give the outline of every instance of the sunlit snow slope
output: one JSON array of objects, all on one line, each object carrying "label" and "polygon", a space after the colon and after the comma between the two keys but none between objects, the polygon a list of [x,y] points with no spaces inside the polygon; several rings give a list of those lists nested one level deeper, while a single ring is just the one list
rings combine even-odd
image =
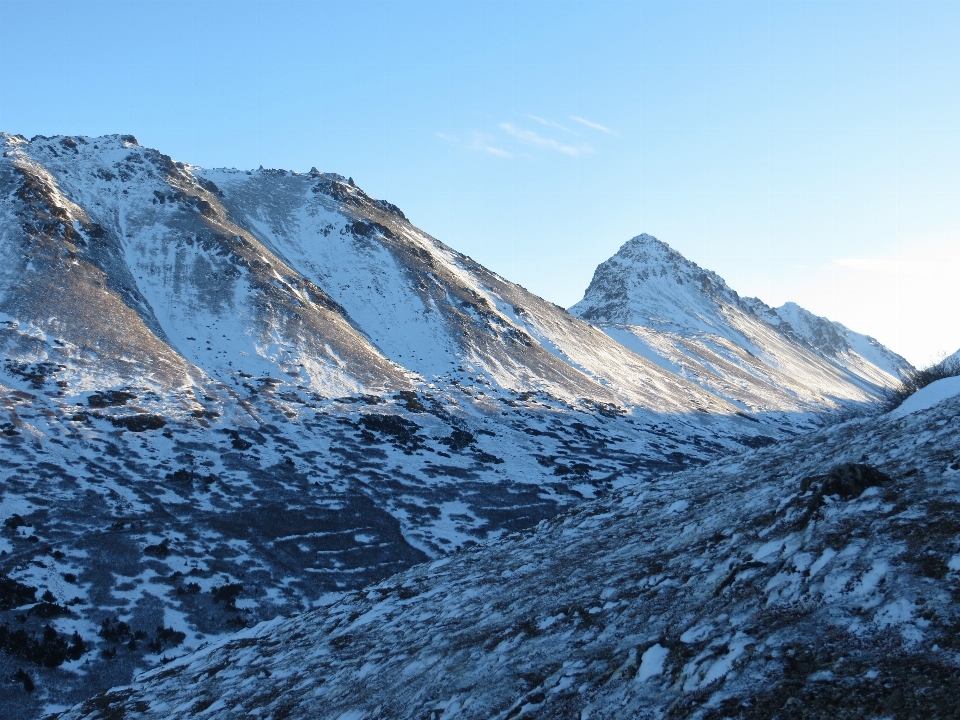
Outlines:
[{"label": "sunlit snow slope", "polygon": [[572,313],[597,325],[623,345],[742,408],[754,411],[797,410],[828,405],[838,401],[864,401],[896,385],[909,363],[869,337],[852,332],[840,324],[818,317],[790,302],[776,310],[753,298],[741,299],[719,276],[694,264],[651,235],[641,235],[627,242],[615,255],[598,267],[583,299],[571,308]]}]

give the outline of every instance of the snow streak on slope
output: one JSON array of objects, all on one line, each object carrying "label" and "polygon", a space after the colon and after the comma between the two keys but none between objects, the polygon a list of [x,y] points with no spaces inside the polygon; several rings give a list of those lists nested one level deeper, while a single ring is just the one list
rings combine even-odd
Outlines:
[{"label": "snow streak on slope", "polygon": [[267,623],[139,677],[134,685],[109,691],[59,716],[71,720],[130,712],[148,718],[203,713],[205,717],[263,716],[389,718],[689,718],[854,717],[952,717],[960,703],[960,606],[960,537],[957,533],[960,488],[960,397],[954,396],[904,417],[892,415],[848,422],[784,444],[681,473],[635,484],[509,538],[414,568],[301,617]]},{"label": "snow streak on slope", "polygon": [[743,300],[714,273],[702,269],[650,235],[641,235],[626,243],[617,254],[599,266],[583,299],[570,312],[598,325],[622,345],[739,406],[754,411],[793,411],[828,406],[837,402],[866,401],[896,384],[898,376],[909,364],[873,340],[789,304],[775,311],[754,298]]}]

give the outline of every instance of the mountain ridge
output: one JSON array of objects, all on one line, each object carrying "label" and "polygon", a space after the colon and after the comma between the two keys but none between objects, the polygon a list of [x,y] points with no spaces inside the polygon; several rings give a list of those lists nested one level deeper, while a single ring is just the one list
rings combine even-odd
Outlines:
[{"label": "mountain ridge", "polygon": [[581,301],[571,307],[571,312],[595,324],[627,347],[682,375],[731,402],[751,409],[799,409],[807,402],[828,404],[834,399],[866,399],[896,384],[905,371],[912,369],[908,362],[868,337],[854,333],[838,323],[820,318],[791,303],[775,310],[756,298],[741,298],[722,278],[690,261],[658,239],[644,233],[625,243],[616,254],[599,266]]}]

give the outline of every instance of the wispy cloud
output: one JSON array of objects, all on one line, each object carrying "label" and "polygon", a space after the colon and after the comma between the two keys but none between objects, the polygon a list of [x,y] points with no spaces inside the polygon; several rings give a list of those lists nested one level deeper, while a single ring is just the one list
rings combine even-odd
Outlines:
[{"label": "wispy cloud", "polygon": [[435,132],[436,136],[450,143],[467,149],[502,158],[512,158],[513,154],[495,145],[495,139],[481,133],[473,132],[469,140],[465,141],[455,135],[449,135],[439,132]]},{"label": "wispy cloud", "polygon": [[513,157],[513,154],[507,151],[495,146],[482,141],[483,140],[475,140],[472,146],[475,149],[485,153],[499,157],[508,158]]},{"label": "wispy cloud", "polygon": [[568,128],[554,121],[545,119],[538,116],[530,115],[525,115],[524,117],[535,121],[543,125],[548,127],[552,127],[560,129],[566,132],[571,132]]},{"label": "wispy cloud", "polygon": [[[500,158],[531,158],[538,154],[554,152],[571,158],[590,154],[594,150],[590,144],[581,140],[584,134],[548,118],[530,114],[519,115],[523,120],[501,122],[486,132],[475,130],[461,134],[435,133],[436,137],[461,148]],[[602,125],[577,117],[572,117],[579,123],[612,135],[617,134]],[[536,130],[530,129],[531,122],[541,126]]]},{"label": "wispy cloud", "polygon": [[552,138],[546,137],[536,132],[517,127],[511,123],[504,122],[499,125],[500,129],[514,138],[526,144],[549,149],[571,156],[577,156],[590,149],[587,145],[578,147],[566,144]]},{"label": "wispy cloud", "polygon": [[614,131],[598,123],[576,116],[569,116],[571,120],[593,129],[603,132],[610,135],[617,135]]}]

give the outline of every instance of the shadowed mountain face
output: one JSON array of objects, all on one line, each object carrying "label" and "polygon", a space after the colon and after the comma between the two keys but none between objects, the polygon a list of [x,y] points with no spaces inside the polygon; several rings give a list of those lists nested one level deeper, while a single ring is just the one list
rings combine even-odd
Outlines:
[{"label": "shadowed mountain face", "polygon": [[[761,398],[755,403],[716,388],[684,364],[672,365],[646,346],[621,344],[611,325],[598,328],[506,281],[409,224],[400,210],[333,174],[199,169],[140,146],[132,136],[33,138],[4,135],[0,174],[0,338],[0,677],[27,673],[35,691],[24,691],[25,680],[0,686],[0,715],[28,717],[130,679],[135,671],[256,622],[318,606],[424,560],[535,525],[576,502],[741,450],[775,443],[820,424],[821,413],[869,401],[880,386],[847,377],[819,351],[803,349],[833,384],[831,393],[811,388],[760,358],[759,345],[738,345],[742,336],[723,332],[725,381]],[[787,357],[801,346],[772,321],[754,320]],[[670,343],[706,344],[698,333],[675,328]],[[751,354],[766,375],[762,393],[742,358]],[[706,273],[700,284],[721,297],[722,281]],[[647,326],[617,326],[633,338]]]},{"label": "shadowed mountain face", "polygon": [[854,333],[838,323],[815,316],[791,302],[775,310],[756,298],[741,299],[717,274],[704,270],[652,236],[641,235],[626,243],[617,254],[599,266],[582,300],[571,308],[572,313],[597,325],[621,344],[744,409],[755,411],[793,411],[829,405],[834,401],[865,401],[896,384],[903,372],[911,368],[908,362],[869,337]]}]

